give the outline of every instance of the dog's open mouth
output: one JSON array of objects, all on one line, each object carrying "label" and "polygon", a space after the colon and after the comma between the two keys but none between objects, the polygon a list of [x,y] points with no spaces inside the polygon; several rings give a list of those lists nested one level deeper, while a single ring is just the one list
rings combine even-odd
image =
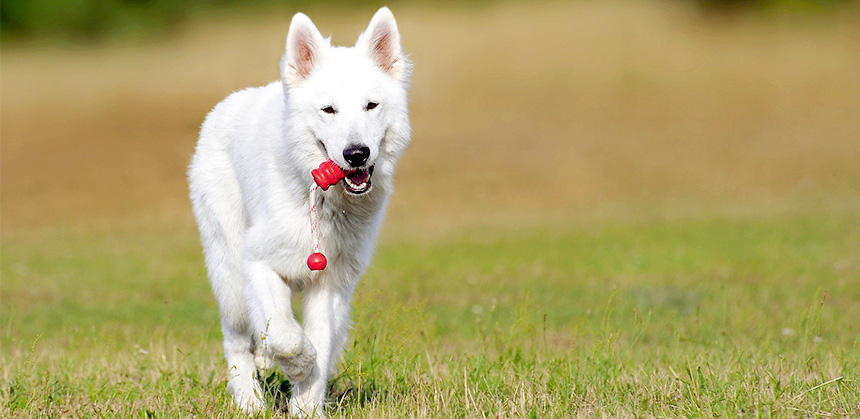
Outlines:
[{"label": "dog's open mouth", "polygon": [[344,188],[347,192],[358,195],[368,192],[371,187],[371,176],[373,172],[374,166],[368,168],[348,170],[344,170],[345,177],[343,181]]}]

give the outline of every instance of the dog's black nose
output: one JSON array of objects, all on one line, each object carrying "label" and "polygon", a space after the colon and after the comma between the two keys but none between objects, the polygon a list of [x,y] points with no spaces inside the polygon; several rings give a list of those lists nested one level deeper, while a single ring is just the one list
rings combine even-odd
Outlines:
[{"label": "dog's black nose", "polygon": [[369,147],[363,145],[351,144],[343,151],[343,155],[346,161],[353,167],[357,167],[361,166],[366,163],[370,155],[370,151]]}]

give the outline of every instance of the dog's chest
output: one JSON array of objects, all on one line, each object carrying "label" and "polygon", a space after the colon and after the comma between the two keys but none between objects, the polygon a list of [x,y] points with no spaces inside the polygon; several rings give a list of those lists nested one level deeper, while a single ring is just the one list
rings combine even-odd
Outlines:
[{"label": "dog's chest", "polygon": [[328,256],[334,265],[343,264],[350,266],[360,266],[368,264],[364,259],[369,259],[374,241],[375,218],[373,213],[364,208],[360,210],[348,207],[331,207],[323,209],[319,222],[319,237],[321,250]]},{"label": "dog's chest", "polygon": [[[337,281],[352,281],[358,278],[369,264],[378,228],[379,208],[370,206],[352,207],[323,201],[318,203],[316,217],[316,235],[313,231],[314,218],[307,214],[299,215],[294,212],[289,215],[283,214],[282,223],[276,223],[280,228],[267,231],[272,245],[269,258],[280,274],[290,282],[305,283],[323,278],[335,277]],[[308,267],[306,262],[309,255],[315,252],[315,243],[319,244],[319,250],[329,260],[325,270],[317,273],[312,272]]]}]

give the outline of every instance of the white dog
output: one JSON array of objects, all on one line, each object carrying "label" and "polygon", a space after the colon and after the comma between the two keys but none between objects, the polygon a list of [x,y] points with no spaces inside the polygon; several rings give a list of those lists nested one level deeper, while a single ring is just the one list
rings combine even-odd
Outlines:
[{"label": "white dog", "polygon": [[[265,407],[255,370],[275,360],[292,383],[291,415],[322,417],[328,379],[342,351],[348,334],[351,298],[357,282],[369,264],[386,203],[391,192],[396,162],[410,141],[407,101],[407,90],[411,67],[401,48],[397,24],[389,9],[381,8],[352,48],[332,47],[305,14],[294,15],[286,39],[286,50],[281,62],[281,81],[236,92],[217,105],[206,117],[189,170],[190,195],[201,237],[208,274],[220,309],[225,351],[230,376],[228,388],[236,405],[249,412],[258,412]],[[330,158],[345,172],[346,178],[310,202],[311,170]],[[310,205],[317,204],[319,246],[330,262],[324,271],[310,271],[305,261],[314,248]],[[304,291],[303,326],[298,323],[291,310],[291,296],[297,291]]]}]

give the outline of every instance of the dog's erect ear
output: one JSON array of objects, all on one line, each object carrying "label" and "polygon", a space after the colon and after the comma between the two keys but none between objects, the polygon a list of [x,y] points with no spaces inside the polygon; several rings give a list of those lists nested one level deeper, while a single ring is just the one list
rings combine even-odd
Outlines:
[{"label": "dog's erect ear", "polygon": [[368,27],[358,38],[356,47],[364,50],[382,70],[386,72],[399,81],[406,82],[410,76],[411,65],[404,55],[401,47],[400,36],[395,19],[391,11],[386,7],[382,7],[374,14]]},{"label": "dog's erect ear", "polygon": [[286,40],[286,50],[281,65],[281,72],[283,78],[289,86],[294,86],[309,76],[320,59],[328,46],[328,41],[324,39],[309,17],[302,13],[298,13],[293,16]]}]

